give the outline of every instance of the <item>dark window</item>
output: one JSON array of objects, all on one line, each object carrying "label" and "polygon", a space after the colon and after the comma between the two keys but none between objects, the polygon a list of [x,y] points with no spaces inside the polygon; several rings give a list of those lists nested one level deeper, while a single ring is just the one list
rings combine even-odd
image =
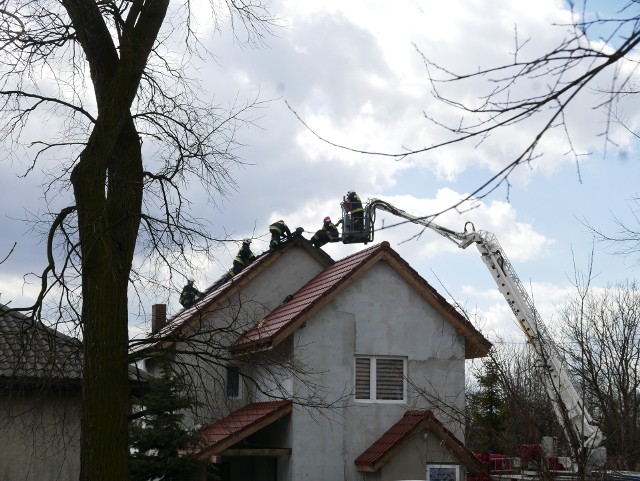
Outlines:
[{"label": "dark window", "polygon": [[231,365],[227,367],[227,380],[226,389],[228,397],[239,397],[240,393],[240,376],[239,367]]}]

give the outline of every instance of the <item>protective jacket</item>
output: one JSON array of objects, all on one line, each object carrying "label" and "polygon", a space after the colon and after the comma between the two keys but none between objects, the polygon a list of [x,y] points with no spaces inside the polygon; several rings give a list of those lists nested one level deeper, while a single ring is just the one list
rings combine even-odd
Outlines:
[{"label": "protective jacket", "polygon": [[249,244],[245,243],[244,242],[233,262],[233,267],[232,271],[234,275],[242,271],[245,267],[249,265],[255,260],[255,256],[250,249]]},{"label": "protective jacket", "polygon": [[290,230],[284,221],[278,221],[270,225],[269,230],[272,235],[277,235],[280,237],[286,237],[288,238],[291,234]]},{"label": "protective jacket", "polygon": [[323,230],[327,231],[328,236],[329,235],[330,239],[334,239],[339,237],[339,232],[336,226],[329,220],[329,221],[323,223]]},{"label": "protective jacket", "polygon": [[354,192],[350,192],[346,197],[345,195],[344,201],[345,209],[350,212],[353,217],[361,217],[364,215],[364,211],[360,197]]},{"label": "protective jacket", "polygon": [[282,239],[286,237],[287,239],[292,235],[287,225],[282,221],[278,221],[270,225],[269,230],[271,234],[270,249],[273,250],[277,249],[280,245]]},{"label": "protective jacket", "polygon": [[180,304],[186,309],[194,305],[196,298],[201,296],[203,294],[195,288],[192,283],[188,283],[188,284],[184,286],[179,299]]}]

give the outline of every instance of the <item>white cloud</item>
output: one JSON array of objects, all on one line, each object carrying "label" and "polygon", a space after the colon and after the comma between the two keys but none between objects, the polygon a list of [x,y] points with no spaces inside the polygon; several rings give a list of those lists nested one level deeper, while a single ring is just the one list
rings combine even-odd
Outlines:
[{"label": "white cloud", "polygon": [[33,282],[26,282],[21,275],[16,275],[0,273],[0,303],[6,303],[10,302],[11,307],[27,307],[33,304],[39,292],[40,285]]},{"label": "white cloud", "polygon": [[[237,138],[245,146],[236,151],[247,164],[232,169],[238,190],[213,207],[200,187],[188,186],[194,215],[209,220],[214,236],[255,237],[254,252],[267,249],[267,225],[281,217],[293,228],[302,226],[310,237],[326,214],[338,219],[340,197],[353,188],[364,198],[377,196],[414,215],[435,214],[463,198],[497,169],[505,166],[530,140],[536,121],[497,134],[481,143],[457,145],[397,161],[383,156],[370,156],[338,149],[316,138],[296,119],[284,103],[285,99],[317,133],[331,141],[357,149],[398,152],[405,148],[422,148],[443,140],[443,132],[423,118],[423,109],[439,121],[457,123],[458,113],[433,99],[424,64],[413,44],[439,65],[463,73],[512,61],[516,26],[520,42],[531,39],[519,54],[530,59],[554,46],[565,30],[550,25],[568,23],[569,13],[561,0],[526,2],[519,0],[454,0],[425,4],[411,0],[397,2],[324,0],[308,2],[288,1],[273,4],[276,15],[283,17],[286,26],[267,39],[262,49],[241,48],[229,33],[213,37],[203,16],[198,27],[207,46],[217,59],[195,67],[206,93],[223,105],[258,94],[273,101],[255,114],[259,128],[241,128]],[[463,213],[447,212],[436,220],[445,227],[462,230],[466,221],[495,234],[513,263],[542,266],[551,261],[558,277],[566,270],[566,255],[558,254],[558,249],[585,236],[574,226],[554,224],[560,212],[586,206],[588,200],[575,194],[576,204],[570,204],[572,186],[553,209],[542,210],[540,199],[558,193],[542,191],[540,180],[574,168],[562,130],[556,128],[541,145],[546,155],[514,173],[511,187],[525,199],[511,205],[501,189]],[[400,220],[380,212],[375,241],[387,240],[426,278],[433,272],[456,297],[475,296],[461,287],[472,285],[494,305],[481,305],[488,319],[504,319],[504,305],[493,297],[491,282],[472,247],[463,253],[456,246],[432,232],[420,234],[421,228],[411,224],[382,229]],[[25,181],[14,176],[31,160],[25,157],[19,165],[0,164],[0,188],[11,201],[5,205],[0,226],[1,248],[20,238],[20,261],[4,265],[9,280],[2,282],[3,301],[23,295],[15,282],[25,272],[42,270],[42,245],[20,237],[27,228],[11,219],[23,215],[22,207],[42,206],[41,191],[32,179]],[[593,96],[567,112],[572,126],[571,134],[578,152],[588,152],[600,147],[601,116],[593,110]],[[198,273],[200,286],[215,279],[231,262],[238,246],[231,244],[217,251],[215,262]],[[458,100],[475,102],[493,86],[474,81],[462,88],[454,84],[438,86]],[[588,187],[594,193],[606,190],[606,200],[621,196],[631,188],[611,180],[606,186],[595,170],[596,181]],[[611,135],[631,159],[634,151],[633,141],[620,129]],[[639,102],[628,100],[624,114],[632,127],[638,125]],[[325,250],[338,259],[362,246],[330,244]],[[543,308],[559,301],[550,290],[540,297]],[[585,167],[597,167],[597,160],[583,161]],[[546,88],[542,80],[533,89]]]},{"label": "white cloud", "polygon": [[[488,289],[480,289],[472,285],[464,285],[461,291],[464,295],[469,305],[473,306],[474,317],[478,319],[477,323],[483,334],[491,340],[497,340],[515,342],[526,342],[526,337],[505,299],[495,285]],[[575,294],[575,288],[568,283],[562,284],[531,282],[523,285],[529,298],[532,302],[541,317],[543,324],[549,329],[553,326],[558,315],[558,310],[568,297]]]}]

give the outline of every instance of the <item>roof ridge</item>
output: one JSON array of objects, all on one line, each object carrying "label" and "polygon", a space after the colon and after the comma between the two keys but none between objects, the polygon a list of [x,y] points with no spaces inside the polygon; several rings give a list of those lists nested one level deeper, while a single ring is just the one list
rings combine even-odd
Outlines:
[{"label": "roof ridge", "polygon": [[342,258],[334,262],[339,263],[357,255],[361,255],[366,252],[373,250],[380,249],[391,249],[389,241],[383,241],[379,243],[369,246],[364,249],[357,251]]},{"label": "roof ridge", "polygon": [[232,412],[220,419],[200,429],[199,434],[207,442],[198,449],[197,456],[216,454],[237,443],[291,412],[293,404],[292,400],[273,400],[247,404]]}]

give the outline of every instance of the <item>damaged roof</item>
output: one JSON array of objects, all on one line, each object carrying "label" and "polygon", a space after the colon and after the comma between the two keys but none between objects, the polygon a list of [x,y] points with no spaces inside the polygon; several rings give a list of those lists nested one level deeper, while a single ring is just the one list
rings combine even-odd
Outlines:
[{"label": "damaged roof", "polygon": [[483,472],[484,467],[477,457],[450,431],[436,418],[431,410],[417,411],[419,410],[406,411],[402,418],[392,426],[354,461],[359,472],[376,472],[392,459],[395,453],[412,434],[419,432],[430,431],[437,435],[443,444],[447,447],[465,464],[468,471],[475,472]]},{"label": "damaged roof", "polygon": [[296,246],[302,247],[323,265],[328,266],[334,263],[333,259],[321,249],[313,247],[311,243],[300,235],[294,235],[291,239],[283,244],[275,251],[266,251],[259,255],[252,263],[231,279],[225,280],[224,276],[208,288],[192,307],[178,311],[173,317],[169,319],[166,326],[157,333],[144,340],[133,340],[130,352],[134,354],[138,352],[158,347],[165,342],[169,345],[178,340],[183,329],[199,319],[198,313],[202,313],[214,304],[223,302],[265,270],[287,251]]},{"label": "damaged roof", "polygon": [[358,252],[334,263],[319,274],[291,296],[289,300],[278,307],[241,336],[229,349],[235,353],[275,347],[316,312],[326,305],[356,279],[362,275],[372,266],[378,262],[385,261],[400,274],[402,278],[416,289],[465,339],[465,355],[467,359],[485,356],[492,344],[482,334],[424,279],[385,241],[381,243]]}]

